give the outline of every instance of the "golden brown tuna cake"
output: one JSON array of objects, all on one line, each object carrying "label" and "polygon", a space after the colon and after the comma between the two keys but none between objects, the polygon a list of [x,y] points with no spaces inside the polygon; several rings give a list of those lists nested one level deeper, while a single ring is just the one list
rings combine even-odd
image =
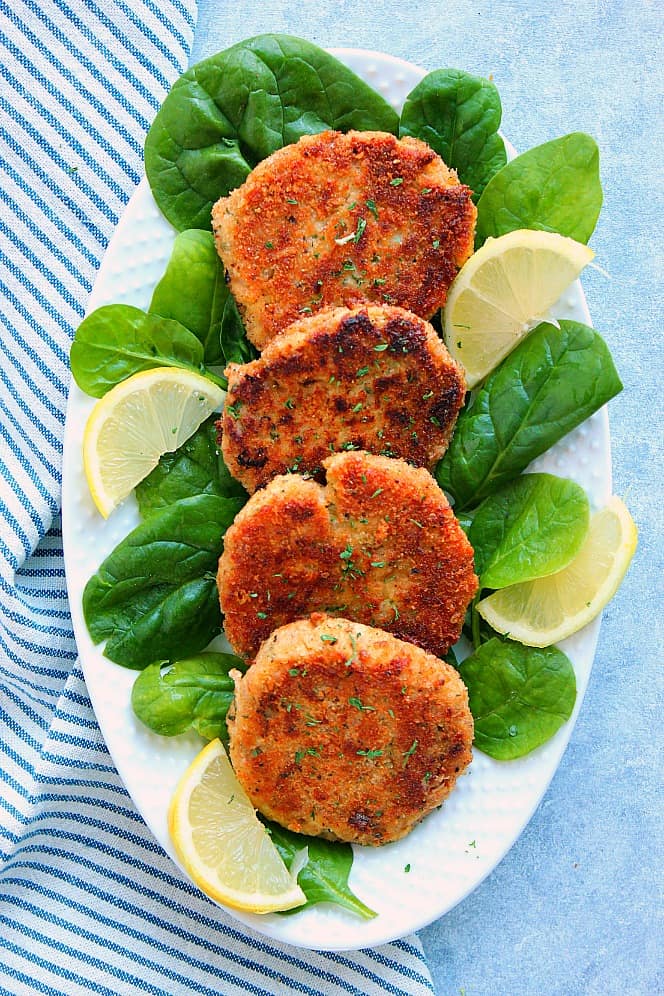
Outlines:
[{"label": "golden brown tuna cake", "polygon": [[295,832],[377,846],[404,837],[423,817],[442,803],[472,759],[473,724],[465,686],[455,669],[419,648],[383,632],[345,619],[315,615],[279,628],[264,642],[253,665],[236,685],[235,700],[228,717],[231,762],[239,780],[254,806],[270,819]]},{"label": "golden brown tuna cake", "polygon": [[429,323],[408,312],[391,306],[370,305],[357,309],[329,309],[295,323],[268,345],[259,359],[244,365],[230,364],[226,371],[228,390],[223,417],[217,424],[224,458],[231,473],[251,493],[276,476],[290,471],[322,476],[322,462],[333,452],[356,449],[402,458],[415,465],[430,467],[445,453],[465,394],[465,377]]},{"label": "golden brown tuna cake", "polygon": [[442,492],[428,471],[398,460],[361,452],[343,452],[325,460],[326,486],[298,475],[280,475],[251,497],[224,536],[224,550],[219,562],[218,585],[226,635],[236,652],[251,660],[273,629],[317,611],[349,618],[390,632],[441,657],[459,637],[467,607],[478,587],[473,568],[473,551]]},{"label": "golden brown tuna cake", "polygon": [[213,205],[212,222],[217,248],[229,275],[230,287],[244,318],[249,338],[259,350],[296,319],[329,306],[353,307],[365,302],[396,304],[428,319],[444,304],[450,283],[473,249],[476,212],[469,190],[426,144],[409,136],[400,140],[385,132],[327,132],[302,138],[259,163],[242,186]]}]

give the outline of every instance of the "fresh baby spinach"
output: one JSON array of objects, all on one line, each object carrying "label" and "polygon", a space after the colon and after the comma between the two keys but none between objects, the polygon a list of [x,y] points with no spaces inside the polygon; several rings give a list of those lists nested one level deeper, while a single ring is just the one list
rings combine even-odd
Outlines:
[{"label": "fresh baby spinach", "polygon": [[184,658],[198,653],[220,632],[222,623],[215,577],[225,531],[243,503],[242,499],[224,498],[210,493],[180,500],[168,506],[129,533],[104,561],[85,587],[83,598],[84,617],[93,642],[107,641],[104,653],[109,659],[128,667],[140,669],[155,661]]},{"label": "fresh baby spinach", "polygon": [[607,346],[599,334],[584,324],[562,319],[557,327],[543,322],[500,364],[460,415],[449,449],[436,468],[436,477],[442,488],[454,497],[456,511],[475,505],[499,487],[520,474],[531,462],[591,415],[623,388]]},{"label": "fresh baby spinach", "polygon": [[70,361],[72,373],[79,387],[88,394],[99,399],[118,383],[139,372],[158,367],[167,366],[190,370],[208,377],[221,386],[227,385],[204,367],[204,350],[198,338],[178,321],[146,313],[135,307],[123,304],[113,304],[97,308],[78,327],[71,349]]},{"label": "fresh baby spinach", "polygon": [[523,756],[547,741],[570,718],[576,698],[576,682],[573,668],[565,653],[554,647],[538,649],[493,637],[459,665],[459,672],[468,689],[470,708],[474,719],[475,743],[478,749],[498,760],[510,760]]},{"label": "fresh baby spinach", "polygon": [[224,278],[224,269],[216,249],[212,233],[194,229],[180,233],[176,238],[166,270],[155,288],[149,309],[150,313],[174,320],[192,332],[203,345],[205,363],[212,365],[225,363],[225,359],[221,344],[221,325],[225,307],[229,297],[229,290]]},{"label": "fresh baby spinach", "polygon": [[365,919],[372,919],[377,914],[359,900],[349,888],[348,882],[353,860],[353,851],[350,844],[328,841],[295,833],[284,828],[275,823],[263,820],[276,847],[289,870],[294,860],[299,857],[305,847],[308,851],[308,860],[297,876],[298,883],[307,897],[306,903],[294,909],[286,911],[284,915],[294,914],[321,902],[329,902],[343,907]]},{"label": "fresh baby spinach", "polygon": [[564,568],[576,555],[587,533],[589,521],[589,505],[584,490],[575,482],[548,474],[524,474],[484,501],[474,516],[468,535],[475,554],[475,569],[478,574],[481,588],[496,589],[546,576]]},{"label": "fresh baby spinach", "polygon": [[152,663],[138,675],[133,686],[131,700],[133,710],[139,720],[156,733],[165,736],[175,736],[193,730],[209,741],[218,737],[227,742],[226,714],[234,696],[234,682],[230,675],[230,670],[237,669],[243,674],[247,667],[241,659],[231,654],[207,652],[165,666],[159,662]]},{"label": "fresh baby spinach", "polygon": [[225,363],[237,363],[241,364],[249,362],[258,357],[259,353],[247,337],[245,328],[234,297],[229,293],[222,316],[220,333],[222,349]]},{"label": "fresh baby spinach", "polygon": [[217,444],[216,420],[218,416],[213,415],[201,425],[197,431],[175,451],[163,455],[158,465],[135,489],[141,516],[146,519],[180,499],[202,494],[215,494],[223,497],[240,499],[240,505],[246,501],[247,495],[241,484],[230,475]]},{"label": "fresh baby spinach", "polygon": [[456,170],[461,181],[473,189],[473,200],[477,201],[488,182],[506,163],[505,145],[498,132],[502,111],[498,90],[491,81],[454,69],[440,69],[428,74],[407,97],[400,119],[399,134],[413,136],[426,142],[444,161],[446,165]]},{"label": "fresh baby spinach", "polygon": [[190,228],[210,229],[210,212],[214,202],[242,183],[253,167],[279,148],[297,141],[300,137],[330,129],[345,131],[352,129],[397,132],[398,116],[384,99],[338,60],[308,41],[286,35],[266,34],[244,41],[193,66],[176,81],[156,117],[145,142],[145,170],[156,202],[167,219],[179,230]]},{"label": "fresh baby spinach", "polygon": [[480,246],[490,236],[496,237],[517,229],[527,228],[556,232],[586,244],[594,230],[602,203],[602,190],[599,174],[599,152],[595,141],[587,134],[576,132],[535,147],[517,157],[496,173],[485,188],[479,201],[475,245]]}]

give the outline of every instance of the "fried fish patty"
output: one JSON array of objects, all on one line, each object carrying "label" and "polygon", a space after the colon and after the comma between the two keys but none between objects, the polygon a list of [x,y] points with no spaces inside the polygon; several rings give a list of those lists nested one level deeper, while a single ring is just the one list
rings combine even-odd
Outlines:
[{"label": "fried fish patty", "polygon": [[299,833],[376,846],[402,838],[427,814],[442,803],[472,759],[473,724],[466,688],[455,669],[419,648],[378,630],[341,618],[314,615],[277,629],[263,644],[253,665],[236,685],[235,699],[228,716],[231,761],[238,778],[255,807],[271,820]]},{"label": "fried fish patty", "polygon": [[251,497],[226,533],[218,573],[218,586],[227,639],[239,654],[251,660],[273,629],[317,611],[354,620],[388,631],[442,657],[460,635],[466,609],[477,589],[472,548],[439,487],[426,469],[412,467],[405,462],[360,451],[339,453],[325,460],[326,486],[298,475],[280,475]]},{"label": "fried fish patty", "polygon": [[230,472],[251,493],[277,475],[290,471],[321,476],[323,462],[331,453],[349,448],[403,458],[414,465],[430,467],[445,453],[465,394],[465,377],[431,326],[410,312],[390,306],[371,305],[353,310],[342,308],[327,310],[293,324],[268,345],[259,359],[244,365],[230,364],[226,371],[228,390],[223,417],[217,424],[224,458]]},{"label": "fried fish patty", "polygon": [[387,132],[324,132],[301,140],[274,153],[255,168],[242,186],[217,202],[212,209],[212,225],[219,254],[227,270],[230,287],[242,313],[250,340],[260,349],[296,319],[329,306],[355,306],[366,301],[395,304],[427,319],[444,304],[449,284],[473,250],[476,211],[469,190],[428,145],[410,136],[399,140]]}]

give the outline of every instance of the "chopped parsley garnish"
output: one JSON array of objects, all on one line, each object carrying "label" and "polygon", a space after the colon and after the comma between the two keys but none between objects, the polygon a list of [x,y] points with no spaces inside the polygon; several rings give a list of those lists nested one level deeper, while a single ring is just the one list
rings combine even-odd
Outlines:
[{"label": "chopped parsley garnish", "polygon": [[264,243],[266,249],[273,249],[274,247],[273,243],[270,241],[268,241]]},{"label": "chopped parsley garnish", "polygon": [[402,177],[396,177],[391,180],[390,181],[390,185],[393,186],[398,186],[402,184],[404,182]]},{"label": "chopped parsley garnish", "polygon": [[300,672],[298,668],[290,668],[288,672],[289,675],[294,677],[300,675]]},{"label": "chopped parsley garnish", "polygon": [[359,218],[357,222],[357,226],[356,231],[354,234],[354,242],[357,244],[360,240],[360,239],[366,228],[367,223],[365,219]]},{"label": "chopped parsley garnish", "polygon": [[292,399],[289,398],[285,403],[285,407],[290,410],[294,410],[295,406],[293,402]]},{"label": "chopped parsley garnish", "polygon": [[379,488],[374,491],[374,493],[370,496],[370,500],[376,497],[381,493],[382,493],[384,489],[383,488]]},{"label": "chopped parsley garnish", "polygon": [[422,400],[426,400],[432,397],[434,393],[433,391],[426,391],[422,396]]},{"label": "chopped parsley garnish", "polygon": [[358,369],[357,374],[356,372],[356,377],[362,377],[366,375],[369,371],[369,368],[365,366]]},{"label": "chopped parsley garnish", "polygon": [[297,205],[298,203],[297,199],[293,198],[288,198],[286,199],[287,203],[294,205]]},{"label": "chopped parsley garnish", "polygon": [[409,873],[411,869],[411,864],[409,863],[407,863],[404,868],[404,872],[407,873]]},{"label": "chopped parsley garnish", "polygon": [[432,247],[437,250],[440,246],[440,240],[438,239],[434,239],[432,243]]},{"label": "chopped parsley garnish", "polygon": [[410,748],[405,752],[403,752],[404,764],[408,764],[407,763],[410,757],[414,754],[417,749],[418,745],[418,741],[419,740],[415,739],[412,744]]},{"label": "chopped parsley garnish", "polygon": [[362,410],[363,406],[363,402],[360,402],[354,406],[352,410],[352,413],[357,413]]},{"label": "chopped parsley garnish", "polygon": [[356,752],[358,756],[368,757],[368,759],[372,759],[383,755],[383,749],[360,749]]},{"label": "chopped parsley garnish", "polygon": [[375,711],[374,707],[363,704],[359,698],[355,697],[349,697],[349,704],[360,711]]},{"label": "chopped parsley garnish", "polygon": [[374,351],[378,352],[382,352],[386,350],[390,344],[386,343],[380,343],[373,347]]},{"label": "chopped parsley garnish", "polygon": [[260,619],[266,619],[267,617],[267,613],[259,611],[258,613],[257,611],[257,617]]},{"label": "chopped parsley garnish", "polygon": [[386,566],[386,562],[382,561],[378,561],[374,562],[371,562],[371,567],[376,568],[383,568]]},{"label": "chopped parsley garnish", "polygon": [[242,402],[238,401],[231,405],[227,406],[227,410],[228,412],[234,420],[238,420],[240,417],[240,413],[242,405]]},{"label": "chopped parsley garnish", "polygon": [[366,205],[370,212],[378,219],[378,210],[375,202],[372,198],[366,201]]},{"label": "chopped parsley garnish", "polygon": [[321,634],[320,640],[324,642],[328,642],[334,644],[338,642],[336,637],[328,634]]}]

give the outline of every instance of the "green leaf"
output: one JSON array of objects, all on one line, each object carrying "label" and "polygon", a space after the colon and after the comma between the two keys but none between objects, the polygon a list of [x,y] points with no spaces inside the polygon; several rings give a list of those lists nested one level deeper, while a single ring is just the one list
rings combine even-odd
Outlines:
[{"label": "green leaf", "polygon": [[73,376],[80,388],[89,395],[100,398],[118,383],[141,371],[163,366],[185,369],[207,376],[219,383],[219,379],[211,375],[203,366],[203,347],[195,335],[177,321],[148,314],[130,305],[112,304],[96,309],[78,326],[71,349],[70,361]]},{"label": "green leaf", "polygon": [[136,488],[136,495],[141,515],[145,520],[180,499],[202,494],[214,494],[223,497],[241,499],[241,505],[246,501],[247,495],[242,485],[231,476],[225,464],[217,443],[216,423],[218,416],[214,415],[203,423],[191,437],[175,451],[162,456],[158,465]]},{"label": "green leaf", "polygon": [[247,337],[245,328],[235,300],[230,293],[225,303],[221,322],[220,335],[225,364],[232,362],[242,364],[249,362],[258,357],[259,353]]},{"label": "green leaf", "polygon": [[564,653],[554,647],[540,649],[494,638],[485,643],[459,666],[460,674],[468,689],[470,709],[474,719],[476,747],[497,760],[511,760],[525,755],[547,741],[570,718],[576,698],[576,682],[573,667]]},{"label": "green leaf", "polygon": [[594,140],[587,134],[576,132],[543,144],[515,158],[491,179],[479,200],[476,233],[476,246],[480,246],[490,236],[496,237],[511,231],[524,228],[557,232],[586,244],[594,230],[602,203],[602,190],[599,175],[599,150]]},{"label": "green leaf", "polygon": [[94,643],[106,639],[105,656],[124,666],[140,669],[155,661],[184,658],[199,653],[222,629],[216,582],[216,574],[224,533],[243,503],[241,499],[222,498],[215,495],[201,495],[176,502],[137,527],[121,541],[86,585],[83,596],[83,610],[87,626]]},{"label": "green leaf", "polygon": [[329,902],[343,907],[365,919],[373,919],[377,914],[358,899],[347,885],[353,861],[353,851],[350,844],[328,841],[295,833],[267,820],[262,820],[269,830],[272,840],[288,868],[304,848],[308,849],[308,862],[298,874],[297,881],[307,897],[307,903],[285,913],[293,914],[321,902]]},{"label": "green leaf", "polygon": [[482,588],[496,589],[546,576],[560,570],[569,564],[580,548],[587,533],[589,521],[589,505],[584,490],[573,481],[542,473],[528,474],[518,478],[484,501],[475,514],[468,534],[475,553],[475,567]]},{"label": "green leaf", "polygon": [[152,663],[138,675],[133,686],[131,700],[133,710],[138,719],[156,733],[165,736],[175,736],[193,730],[209,741],[217,737],[227,742],[226,714],[234,696],[234,682],[229,673],[234,668],[244,673],[246,666],[241,659],[231,654],[219,653],[204,653],[174,663],[166,668],[159,662]]},{"label": "green leaf", "polygon": [[177,321],[195,335],[203,345],[205,364],[224,364],[224,354],[221,344],[221,328],[222,318],[230,293],[224,278],[224,269],[216,249],[212,234],[198,229],[183,231],[176,237],[171,256],[164,274],[154,290],[149,310],[153,314]]},{"label": "green leaf", "polygon": [[507,163],[504,142],[498,133],[502,111],[499,94],[494,84],[487,80],[455,69],[441,69],[428,74],[407,97],[400,119],[400,136],[409,135],[423,140],[443,159],[447,166],[455,168],[461,181],[474,191],[473,199],[476,203],[489,180]]},{"label": "green leaf", "polygon": [[387,102],[334,57],[309,42],[286,35],[266,34],[244,41],[193,66],[175,83],[156,117],[145,142],[146,173],[156,201],[165,216],[179,230],[190,228],[209,229],[212,203],[242,183],[252,168],[273,152],[307,134],[315,134],[330,128],[344,132],[351,129],[396,132],[399,118]]},{"label": "green leaf", "polygon": [[460,414],[449,449],[436,468],[436,477],[442,488],[455,498],[455,511],[477,504],[495,490],[520,474],[528,465],[617,394],[623,388],[607,346],[599,334],[584,324],[561,319],[559,328],[547,323],[540,324],[492,373],[468,406]]}]

